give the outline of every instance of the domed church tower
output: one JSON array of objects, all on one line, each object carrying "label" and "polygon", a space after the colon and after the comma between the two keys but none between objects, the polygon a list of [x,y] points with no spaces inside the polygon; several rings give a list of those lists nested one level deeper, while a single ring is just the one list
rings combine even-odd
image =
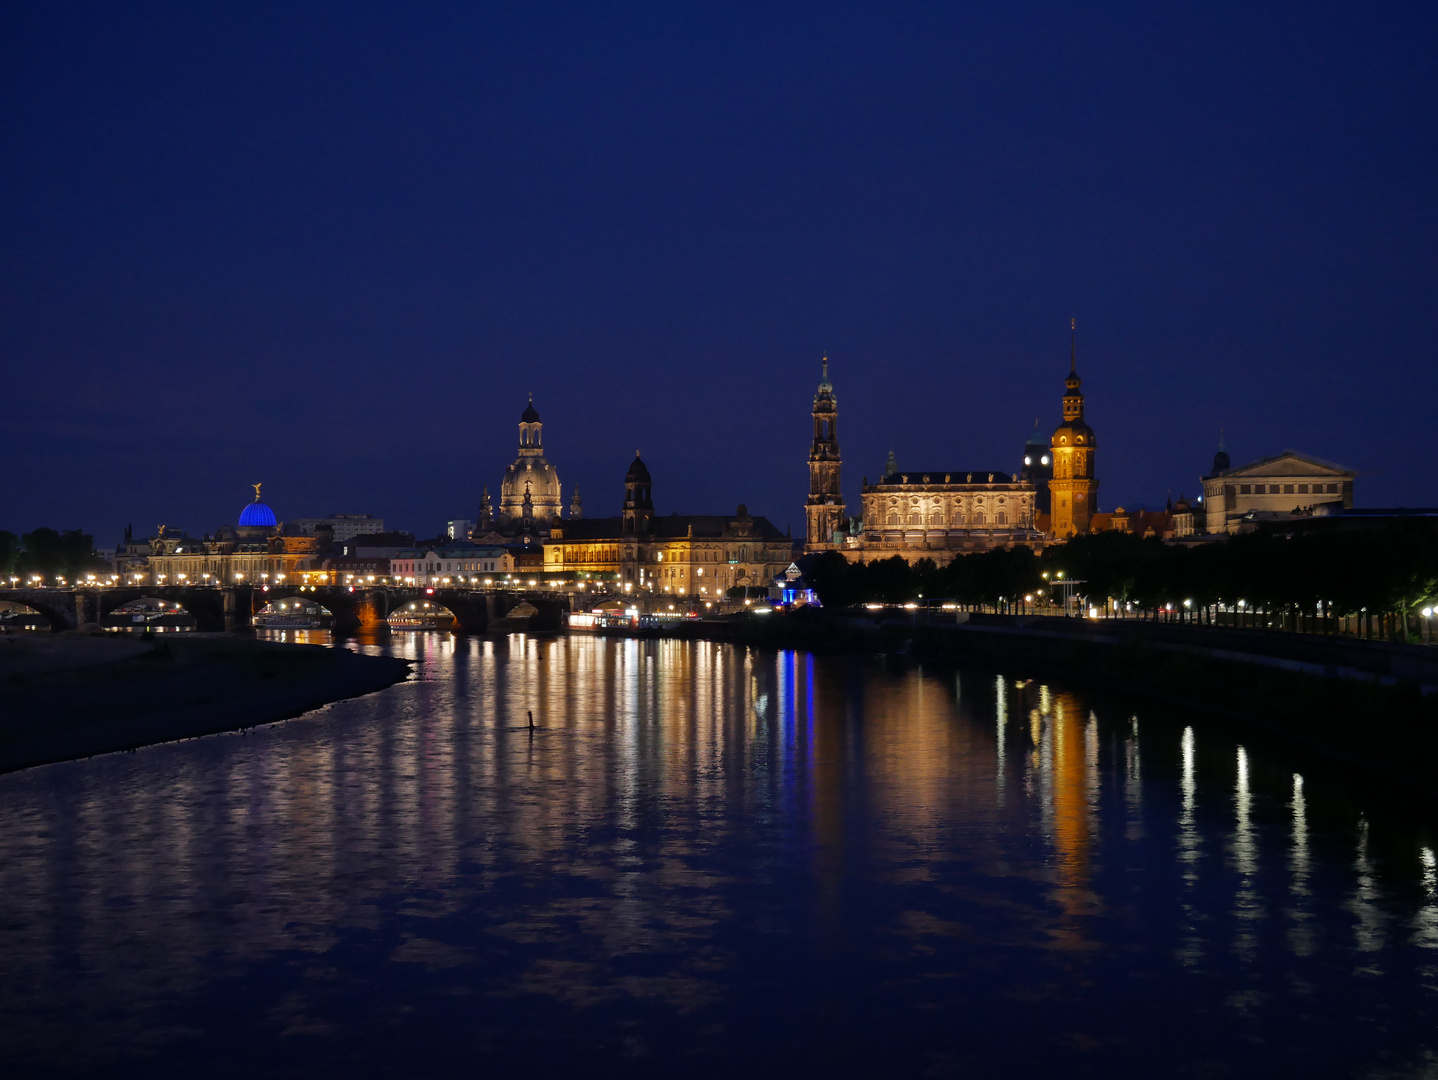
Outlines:
[{"label": "domed church tower", "polygon": [[845,507],[841,492],[841,460],[837,434],[837,403],[828,375],[828,362],[826,356],[823,361],[822,377],[813,402],[814,433],[809,458],[810,492],[806,501],[807,549],[814,552],[833,545],[835,532],[842,527]]},{"label": "domed church tower", "polygon": [[1023,452],[1023,466],[1019,473],[1020,479],[1035,483],[1035,513],[1048,515],[1051,511],[1049,483],[1053,476],[1053,466],[1048,437],[1042,435],[1037,417],[1035,425],[1025,444]]},{"label": "domed church tower", "polygon": [[644,536],[649,534],[654,513],[652,497],[652,481],[647,467],[636,449],[636,458],[627,471],[625,479],[625,496],[622,515],[623,535],[628,536]]},{"label": "domed church tower", "polygon": [[561,487],[556,468],[544,458],[542,443],[542,424],[531,397],[520,419],[518,457],[506,470],[501,485],[498,526],[502,532],[513,533],[524,526],[526,511],[526,493],[529,497],[532,528],[537,532],[547,534],[552,523],[560,518],[562,508]]},{"label": "domed church tower", "polygon": [[1081,391],[1082,381],[1076,372],[1076,329],[1071,319],[1071,371],[1065,382],[1066,390],[1063,400],[1063,421],[1055,430],[1051,439],[1053,479],[1049,481],[1052,520],[1051,531],[1055,537],[1064,538],[1089,531],[1092,517],[1097,510],[1095,467],[1096,437],[1084,420],[1084,397]]}]

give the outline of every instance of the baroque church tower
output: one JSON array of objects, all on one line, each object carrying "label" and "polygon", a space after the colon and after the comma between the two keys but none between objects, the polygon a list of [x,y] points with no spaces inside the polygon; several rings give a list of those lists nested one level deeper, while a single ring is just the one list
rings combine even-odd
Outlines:
[{"label": "baroque church tower", "polygon": [[1084,421],[1084,397],[1081,391],[1082,381],[1076,372],[1076,329],[1071,319],[1071,371],[1065,382],[1066,390],[1063,399],[1063,421],[1055,430],[1051,440],[1053,478],[1048,483],[1052,508],[1051,533],[1057,538],[1066,538],[1076,534],[1089,532],[1093,515],[1097,512],[1095,464],[1096,439],[1093,431]]},{"label": "baroque church tower", "polygon": [[652,496],[652,479],[637,450],[636,458],[627,471],[625,479],[625,499],[622,512],[622,530],[625,537],[641,537],[650,534],[654,510]]},{"label": "baroque church tower", "polygon": [[822,550],[833,545],[834,535],[843,525],[845,507],[841,492],[841,460],[837,432],[837,403],[828,375],[828,362],[826,356],[823,361],[823,374],[813,402],[814,433],[809,458],[810,492],[806,501],[807,551]]}]

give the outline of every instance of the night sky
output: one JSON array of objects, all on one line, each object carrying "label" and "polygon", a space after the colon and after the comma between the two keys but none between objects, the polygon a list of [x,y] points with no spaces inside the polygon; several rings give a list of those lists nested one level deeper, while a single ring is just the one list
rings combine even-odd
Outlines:
[{"label": "night sky", "polygon": [[777,5],[17,4],[0,6],[0,371],[5,403],[0,528],[83,527],[110,547],[128,521],[143,535],[161,521],[200,533],[234,521],[257,479],[281,518],[363,511],[432,536],[448,518],[474,516],[482,482],[495,494],[530,390],[567,497],[577,481],[589,516],[616,514],[634,449],[650,463],[659,512],[730,512],[738,501],[801,533],[812,394],[827,352],[838,396],[847,499],[893,448],[901,468],[1015,470],[1034,419],[1057,425],[1073,316],[1098,453],[1099,507],[1153,505],[1198,489],[1223,425],[1235,464],[1291,447],[1358,469],[1358,505],[1438,505],[1438,470],[1429,451],[1438,416],[1438,4]]}]

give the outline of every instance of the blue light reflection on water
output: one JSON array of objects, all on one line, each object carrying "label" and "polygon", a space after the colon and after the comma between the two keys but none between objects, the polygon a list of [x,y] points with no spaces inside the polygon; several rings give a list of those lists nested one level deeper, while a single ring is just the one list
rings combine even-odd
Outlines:
[{"label": "blue light reflection on water", "polygon": [[820,1071],[952,1074],[1061,1067],[1080,1076],[1144,1070],[1186,1075],[1419,1075],[1432,1066],[1438,1015],[1438,867],[1424,822],[1370,809],[1334,778],[1304,778],[1287,759],[1159,709],[1007,674],[892,667],[862,658],[755,652],[716,644],[413,634],[391,646],[421,661],[413,682],[279,726],[0,776],[0,1062],[14,1072],[194,1069],[222,1075],[306,1075],[324,1061],[358,1075],[440,1075],[481,1062],[555,1071],[811,1074]]}]

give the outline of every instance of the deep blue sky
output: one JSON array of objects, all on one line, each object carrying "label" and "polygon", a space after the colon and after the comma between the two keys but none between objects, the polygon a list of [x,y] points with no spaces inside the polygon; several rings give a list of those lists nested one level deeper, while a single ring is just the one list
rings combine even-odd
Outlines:
[{"label": "deep blue sky", "polygon": [[1438,471],[1428,454],[1438,410],[1438,4],[1219,4],[721,5],[6,4],[0,11],[0,371],[5,399],[0,528],[85,527],[111,545],[124,524],[176,523],[199,533],[235,518],[256,479],[281,517],[367,511],[423,533],[475,510],[482,481],[495,493],[530,389],[567,493],[578,482],[588,515],[616,513],[634,448],[650,462],[660,512],[727,512],[738,502],[801,530],[810,406],[822,353],[831,355],[850,503],[892,446],[902,468],[1013,469],[1035,417],[1057,424],[1071,315],[1079,320],[1079,361],[1100,446],[1101,509],[1194,492],[1224,423],[1235,463],[1293,447],[1357,468],[1360,505],[1438,505]]}]

